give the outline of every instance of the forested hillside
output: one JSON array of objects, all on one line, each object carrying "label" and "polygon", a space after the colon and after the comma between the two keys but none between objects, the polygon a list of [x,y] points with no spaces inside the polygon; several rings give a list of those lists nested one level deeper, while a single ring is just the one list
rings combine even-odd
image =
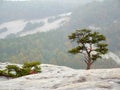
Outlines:
[{"label": "forested hillside", "polygon": [[[32,61],[37,60],[42,62],[40,63],[48,63],[52,64],[63,65],[68,66],[74,68],[85,68],[84,62],[82,60],[82,56],[78,55],[73,56],[75,55],[68,54],[68,48],[69,50],[72,46],[70,42],[67,37],[69,33],[64,30],[59,30],[57,31],[52,31],[44,33],[40,33],[33,35],[26,36],[21,38],[8,39],[4,40],[0,40],[0,61],[4,62],[11,61],[9,62],[22,63],[28,61]],[[99,68],[103,68],[118,67],[117,63],[111,59],[108,60],[104,59],[106,60],[102,59],[104,60],[98,60],[93,67]],[[103,64],[100,64],[101,63]]]},{"label": "forested hillside", "polygon": [[[44,14],[41,14],[42,12],[39,13],[38,12],[40,8],[44,8],[40,5],[39,8],[35,7],[32,9],[34,14],[32,15],[31,16],[29,12],[24,14],[26,16],[22,16],[19,12],[14,18],[14,13],[15,12],[11,13],[10,18],[7,16],[8,12],[4,11],[3,12],[0,16],[1,18],[0,22],[5,22],[6,20],[21,19],[36,19],[41,17],[45,15],[56,14],[54,13],[58,14],[65,11],[67,12],[73,9],[70,22],[65,24],[64,26],[59,28],[60,29],[53,30],[46,32],[39,33],[22,37],[12,38],[9,37],[5,39],[1,39],[0,42],[0,61],[3,62],[8,62],[22,63],[26,61],[30,61],[37,60],[42,62],[40,63],[46,63],[50,64],[63,65],[68,66],[74,68],[84,68],[86,67],[83,61],[82,62],[83,57],[78,54],[79,55],[74,55],[68,54],[68,51],[72,46],[71,42],[68,40],[68,36],[72,31],[77,29],[80,28],[87,28],[98,31],[102,33],[106,36],[108,45],[109,45],[109,52],[111,52],[115,55],[109,58],[96,61],[92,68],[111,68],[120,67],[120,65],[114,61],[119,60],[120,60],[120,41],[119,37],[120,31],[120,11],[119,13],[120,5],[120,1],[118,0],[106,0],[103,2],[93,2],[80,6],[75,6],[74,11],[73,8],[67,4],[69,6],[69,10],[68,8],[65,10],[60,8],[55,9],[52,11],[51,12],[52,6],[51,8],[49,8],[45,7],[43,10]],[[31,10],[32,6],[31,8],[26,8],[24,12]],[[3,10],[8,7],[4,6],[0,6]],[[16,4],[12,4],[9,6],[13,9],[10,10],[14,10],[11,5],[18,5]],[[32,27],[28,27],[32,25],[28,25],[27,29],[25,27],[26,31],[28,28],[34,28]],[[18,9],[19,11],[23,10],[22,7]],[[48,11],[51,11],[49,14],[46,10],[48,9]],[[27,6],[23,4],[23,8]],[[55,4],[54,8],[58,6],[56,5]],[[36,2],[35,5],[38,5]],[[38,16],[36,16],[37,14],[36,14],[37,12]],[[4,31],[6,30],[4,27]],[[1,33],[3,30],[0,31]],[[26,4],[29,5],[31,4]],[[6,15],[5,17],[3,16]]]},{"label": "forested hillside", "polygon": [[98,31],[104,34],[107,38],[107,42],[109,45],[109,50],[115,53],[120,57],[119,51],[120,49],[120,41],[119,37],[120,31],[120,11],[119,13],[120,5],[120,1],[118,0],[105,0],[102,2],[92,2],[82,6],[80,6],[73,11],[70,22],[67,28],[72,31],[76,29],[83,28],[87,28]]},{"label": "forested hillside", "polygon": [[92,26],[90,25],[102,28],[106,27],[112,23],[116,21],[120,21],[120,11],[119,13],[120,5],[120,1],[118,0],[105,0],[102,2],[92,2],[82,6],[80,6],[74,10],[72,15],[71,18],[70,24],[70,28],[82,28]]}]

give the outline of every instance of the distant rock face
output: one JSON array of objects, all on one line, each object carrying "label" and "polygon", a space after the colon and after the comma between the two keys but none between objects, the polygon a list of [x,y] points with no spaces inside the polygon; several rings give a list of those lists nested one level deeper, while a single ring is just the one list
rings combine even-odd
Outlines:
[{"label": "distant rock face", "polygon": [[40,32],[46,32],[51,30],[55,30],[61,27],[65,24],[69,22],[70,21],[70,17],[72,13],[70,12],[62,14],[61,14],[54,16],[52,16],[44,18],[38,19],[26,20],[22,19],[24,20],[19,19],[21,20],[16,20],[7,22],[0,24],[0,39],[9,38],[11,37],[8,37],[9,35],[14,36],[19,36],[17,37],[22,36],[20,37],[25,36],[30,34],[34,34]]},{"label": "distant rock face", "polygon": [[[0,90],[119,90],[120,88],[120,68],[108,69],[101,69],[83,70],[75,70],[67,67],[61,66],[50,65],[46,64],[42,64],[41,66],[42,70],[42,73],[30,75],[14,79],[4,80],[5,79],[0,79]],[[0,78],[2,78],[1,76]]]}]

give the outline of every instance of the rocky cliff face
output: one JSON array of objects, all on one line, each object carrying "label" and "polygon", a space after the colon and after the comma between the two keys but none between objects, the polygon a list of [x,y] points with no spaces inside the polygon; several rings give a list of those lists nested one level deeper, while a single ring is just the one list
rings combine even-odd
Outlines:
[{"label": "rocky cliff face", "polygon": [[[58,66],[52,65],[43,64],[41,65],[42,71],[42,73],[30,75],[14,79],[6,79],[2,77],[0,77],[0,90],[119,90],[120,88],[120,68],[108,69],[101,69],[83,70],[76,70],[66,67],[62,66]],[[1,64],[1,68],[4,68],[4,65],[6,64]]]}]

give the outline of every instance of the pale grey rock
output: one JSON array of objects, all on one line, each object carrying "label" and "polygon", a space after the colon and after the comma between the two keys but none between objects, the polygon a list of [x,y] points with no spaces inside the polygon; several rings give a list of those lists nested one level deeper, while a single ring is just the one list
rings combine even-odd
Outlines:
[{"label": "pale grey rock", "polygon": [[120,88],[120,68],[106,69],[101,69],[83,70],[77,70],[73,69],[63,66],[59,66],[44,64],[41,65],[42,71],[42,73],[30,75],[14,79],[5,80],[1,80],[0,78],[0,90],[119,90]]}]

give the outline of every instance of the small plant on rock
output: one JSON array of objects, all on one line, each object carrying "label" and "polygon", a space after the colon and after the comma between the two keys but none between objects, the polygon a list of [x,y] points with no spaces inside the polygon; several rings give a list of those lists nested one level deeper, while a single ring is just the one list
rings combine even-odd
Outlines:
[{"label": "small plant on rock", "polygon": [[31,74],[33,74],[41,72],[41,69],[39,65],[40,65],[40,62],[28,62],[24,63],[25,64],[21,67],[23,68],[21,68],[16,65],[8,65],[7,64],[6,69],[2,70],[0,70],[0,76],[13,77],[14,78],[23,76]]},{"label": "small plant on rock", "polygon": [[29,68],[30,70],[29,74],[33,74],[36,73],[41,72],[41,69],[39,65],[40,65],[40,62],[26,62],[25,64],[24,62],[23,68],[26,69],[24,68]]},{"label": "small plant on rock", "polygon": [[7,65],[6,68],[6,74],[7,72],[8,76],[13,77],[19,77],[19,73],[20,69],[17,65]]}]

